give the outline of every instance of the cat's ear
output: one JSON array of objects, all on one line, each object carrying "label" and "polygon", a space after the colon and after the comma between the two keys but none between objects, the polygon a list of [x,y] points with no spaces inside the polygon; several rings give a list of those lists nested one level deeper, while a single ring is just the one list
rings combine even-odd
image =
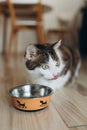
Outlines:
[{"label": "cat's ear", "polygon": [[56,49],[60,48],[62,43],[62,40],[59,40],[59,41],[53,44],[53,48]]},{"label": "cat's ear", "polygon": [[39,54],[40,51],[39,50],[35,45],[29,44],[31,45],[27,45],[29,46],[27,47],[25,52],[25,56],[28,60],[32,60],[32,61],[36,59],[36,58]]}]

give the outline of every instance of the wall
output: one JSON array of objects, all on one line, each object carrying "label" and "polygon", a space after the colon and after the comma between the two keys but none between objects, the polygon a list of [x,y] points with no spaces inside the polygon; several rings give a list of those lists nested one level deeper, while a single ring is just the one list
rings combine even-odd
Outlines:
[{"label": "wall", "polygon": [[[67,18],[71,19],[72,18],[74,13],[83,5],[83,0],[42,0],[43,4],[46,4],[52,7],[52,10],[46,13],[44,13],[44,24],[43,22],[46,31],[47,30],[50,28],[57,28],[59,26],[58,23],[58,18],[60,17]],[[33,32],[26,31],[22,32],[24,31],[21,31],[18,36],[18,42],[19,42],[18,46],[18,50],[20,51],[24,51],[25,47],[26,49],[27,44],[31,43],[35,43],[37,40],[36,33],[32,31]],[[2,24],[3,26],[3,19],[4,18],[0,17],[0,53],[2,49],[2,40],[3,28]],[[10,22],[8,19],[8,32],[7,43],[8,43],[10,32]]]}]

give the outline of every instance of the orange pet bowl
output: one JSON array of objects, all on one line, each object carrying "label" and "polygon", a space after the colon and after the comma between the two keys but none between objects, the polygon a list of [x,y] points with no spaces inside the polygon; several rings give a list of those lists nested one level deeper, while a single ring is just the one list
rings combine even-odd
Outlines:
[{"label": "orange pet bowl", "polygon": [[18,109],[26,111],[33,111],[40,110],[46,108],[49,104],[51,97],[52,93],[53,95],[53,90],[50,88],[46,86],[35,84],[25,84],[27,85],[22,85],[14,88],[9,91],[9,92],[11,96],[13,106]]}]

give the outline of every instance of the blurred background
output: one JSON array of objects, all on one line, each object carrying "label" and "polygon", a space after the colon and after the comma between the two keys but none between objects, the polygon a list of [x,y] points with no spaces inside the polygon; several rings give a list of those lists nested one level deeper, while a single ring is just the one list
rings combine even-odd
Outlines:
[{"label": "blurred background", "polygon": [[[45,38],[45,42],[54,42],[60,39],[65,35],[72,40],[73,44],[74,44],[79,47],[82,54],[86,54],[87,52],[87,46],[86,42],[87,42],[86,36],[87,32],[87,13],[86,0],[63,0],[52,0],[54,1],[48,0],[42,0],[40,1],[43,7],[42,17],[42,21],[44,30]],[[3,44],[5,44],[4,47],[4,52],[5,54],[9,45],[9,41],[11,32],[12,25],[11,24],[11,17],[6,16],[6,12],[2,11],[2,3],[7,2],[7,4],[9,3],[5,0],[0,0],[1,5],[0,10],[1,10],[0,19],[0,53],[2,53],[3,49]],[[18,53],[24,52],[24,51],[26,47],[29,43],[38,43],[37,35],[35,30],[22,30],[18,31],[17,42],[18,45],[17,46]],[[12,46],[11,50],[12,52],[16,52],[15,51]],[[18,1],[16,0],[14,0],[14,3],[18,3]],[[22,0],[20,2],[20,3],[25,4]],[[8,17],[8,19],[3,18],[5,17],[4,16]],[[25,0],[26,3],[30,1],[26,0]],[[7,22],[8,23],[5,23],[5,19]],[[11,41],[14,42],[14,41],[15,40]],[[6,30],[4,29],[7,28]],[[2,42],[4,41],[5,43]]]},{"label": "blurred background", "polygon": [[[0,0],[0,113],[1,117],[0,124],[0,130],[23,130],[23,129],[27,130],[31,129],[31,130],[35,129],[39,130],[43,129],[48,130],[58,129],[79,130],[83,130],[81,129],[87,130],[87,0]],[[79,48],[82,58],[82,63],[79,75],[77,84],[75,84],[71,87],[65,87],[64,89],[58,90],[54,96],[50,105],[45,111],[41,112],[37,112],[36,114],[32,113],[27,113],[17,112],[10,103],[9,90],[16,86],[19,86],[23,84],[30,83],[29,73],[27,73],[25,64],[26,60],[24,57],[25,50],[28,44],[40,43],[41,44],[52,43],[58,41],[64,37],[66,37],[67,42],[72,46]],[[25,105],[24,101],[22,101],[20,107],[26,106]]]}]

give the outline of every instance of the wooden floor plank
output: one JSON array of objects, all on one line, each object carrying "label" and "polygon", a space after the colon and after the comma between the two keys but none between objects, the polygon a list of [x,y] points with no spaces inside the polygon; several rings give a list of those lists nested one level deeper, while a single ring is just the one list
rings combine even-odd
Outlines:
[{"label": "wooden floor plank", "polygon": [[53,102],[56,107],[57,110],[60,114],[62,118],[69,127],[70,127],[76,126],[87,125],[87,97],[85,96],[80,95],[76,90],[75,88],[67,87],[63,88],[62,89],[57,91],[54,95],[52,99]]},{"label": "wooden floor plank", "polygon": [[70,128],[70,130],[87,130],[87,127],[85,126],[81,126],[79,127],[74,128],[76,127],[73,128]]},{"label": "wooden floor plank", "polygon": [[65,123],[69,126],[68,127],[80,126],[87,125],[87,59],[84,59],[82,62],[82,66],[80,71],[80,75],[78,81],[79,83],[76,85],[72,87],[66,87],[59,90],[54,94],[53,98],[53,102],[56,107],[57,110],[60,114]]},{"label": "wooden floor plank", "polygon": [[[25,68],[23,56],[15,58],[13,57],[12,56],[9,62],[7,62],[1,55],[0,60],[0,75],[3,79],[0,83],[0,128],[2,130],[47,130],[87,130],[87,127],[84,125],[87,125],[87,82],[86,73],[87,75],[86,67],[87,65],[81,69],[81,73],[80,75],[79,82],[78,86],[72,87],[66,87],[56,91],[54,95],[52,95],[51,103],[50,103],[49,107],[41,111],[35,112],[29,113],[31,112],[24,112],[17,110],[12,106],[10,101],[9,90],[14,87],[22,84],[29,83],[29,76]],[[87,63],[86,61],[85,65]]]},{"label": "wooden floor plank", "polygon": [[29,79],[26,71],[25,70],[22,59],[18,58],[19,59],[10,59],[12,60],[8,63],[6,63],[2,58],[3,65],[3,69],[2,69],[5,79],[4,77],[4,82],[0,83],[0,118],[0,129],[3,130],[37,130],[54,130],[52,129],[58,130],[56,129],[63,130],[69,130],[69,129],[65,124],[61,118],[57,111],[52,103],[50,103],[49,107],[41,111],[35,112],[23,112],[16,109],[11,105],[9,93],[8,93],[10,89],[16,86],[22,84],[26,84],[24,83],[29,82]]}]

